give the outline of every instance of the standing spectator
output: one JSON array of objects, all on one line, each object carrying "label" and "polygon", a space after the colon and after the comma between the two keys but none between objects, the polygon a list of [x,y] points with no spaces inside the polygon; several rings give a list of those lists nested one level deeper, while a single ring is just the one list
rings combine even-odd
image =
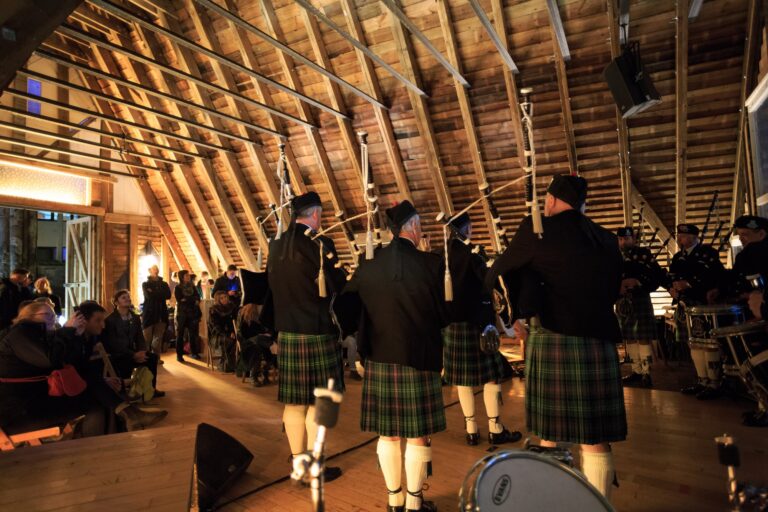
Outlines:
[{"label": "standing spectator", "polygon": [[214,294],[214,304],[210,310],[208,322],[209,334],[209,350],[219,350],[221,354],[219,365],[220,370],[224,372],[233,372],[235,365],[234,355],[235,351],[235,323],[237,312],[237,305],[231,301],[227,293],[223,291],[219,291]]},{"label": "standing spectator", "polygon": [[234,265],[229,265],[226,272],[215,281],[214,287],[212,292],[215,296],[216,292],[222,291],[226,292],[230,299],[236,306],[240,306],[242,295],[242,289],[240,279],[238,276],[238,268]]},{"label": "standing spectator", "polygon": [[143,334],[148,348],[156,354],[161,354],[163,338],[168,320],[168,310],[166,301],[170,299],[171,295],[170,288],[166,282],[159,276],[159,269],[157,265],[154,265],[149,268],[149,275],[147,280],[142,285],[144,297],[142,316],[142,320]]},{"label": "standing spectator", "polygon": [[185,334],[188,334],[190,349],[189,351],[193,359],[200,360],[199,340],[198,333],[201,314],[200,305],[200,297],[188,271],[183,270],[179,272],[180,283],[176,288],[174,292],[177,304],[176,310],[177,326],[177,337],[176,346],[177,360],[184,363],[184,344]]},{"label": "standing spectator", "polygon": [[106,319],[103,340],[104,348],[110,355],[113,367],[120,377],[124,379],[130,378],[134,368],[146,365],[153,375],[152,385],[155,389],[154,396],[161,397],[166,394],[156,388],[158,356],[147,351],[147,345],[143,334],[141,319],[132,309],[131,299],[129,290],[120,290],[115,293],[113,300],[114,310]]},{"label": "standing spectator", "polygon": [[49,280],[45,277],[41,277],[35,281],[34,286],[35,291],[34,296],[35,299],[43,297],[50,299],[53,304],[54,311],[57,317],[62,315],[61,301],[60,297],[52,292],[51,286]]},{"label": "standing spectator", "polygon": [[32,299],[32,296],[25,284],[28,280],[29,270],[22,268],[16,268],[11,273],[9,278],[3,278],[0,282],[0,330],[4,329],[10,326],[13,320],[18,314],[20,305],[23,301]]},{"label": "standing spectator", "polygon": [[169,287],[171,294],[172,305],[174,302],[175,304],[175,289],[176,287],[179,283],[178,273],[175,271],[171,273],[171,274],[169,282]]},{"label": "standing spectator", "polygon": [[202,271],[200,280],[197,283],[197,287],[201,300],[206,300],[212,298],[211,293],[211,288],[209,275],[207,271]]}]

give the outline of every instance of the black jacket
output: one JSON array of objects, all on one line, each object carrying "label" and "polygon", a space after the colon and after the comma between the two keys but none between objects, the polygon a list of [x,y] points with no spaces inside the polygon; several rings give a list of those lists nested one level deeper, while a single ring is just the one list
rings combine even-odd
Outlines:
[{"label": "black jacket", "polygon": [[116,310],[105,319],[105,328],[102,336],[102,340],[105,350],[112,356],[117,358],[124,357],[132,357],[135,352],[148,350],[146,344],[143,334],[141,320],[139,316],[132,312],[130,318],[127,322],[122,319],[119,312]]},{"label": "black jacket", "polygon": [[[490,290],[495,285],[498,275],[534,273],[541,284],[540,305],[536,306],[543,327],[559,334],[603,339],[607,341],[619,341],[620,331],[613,309],[619,293],[622,268],[622,260],[616,236],[593,222],[577,211],[569,210],[553,216],[543,218],[544,235],[541,239],[533,233],[531,217],[523,220],[509,246],[495,262],[486,277],[486,289]],[[520,282],[512,276],[509,282]]]},{"label": "black jacket", "polygon": [[237,313],[237,306],[233,303],[229,303],[225,305],[216,304],[211,307],[209,311],[208,328],[210,338],[216,336],[230,336],[235,330],[235,324]]},{"label": "black jacket", "polygon": [[716,288],[723,281],[724,267],[721,262],[717,251],[709,245],[704,245],[700,243],[689,254],[682,250],[674,255],[670,264],[667,287],[671,287],[673,281],[680,280],[688,281],[691,287],[683,292],[682,299],[694,303],[706,303],[706,295],[709,290]]},{"label": "black jacket", "polygon": [[144,299],[142,311],[142,324],[144,328],[160,323],[167,323],[168,319],[168,310],[166,301],[170,300],[171,294],[169,286],[162,278],[158,277],[158,279],[149,279],[142,284]]},{"label": "black jacket", "polygon": [[636,246],[622,251],[623,262],[622,275],[622,279],[631,278],[637,279],[640,283],[640,285],[632,289],[632,293],[638,295],[648,295],[657,289],[663,284],[667,282],[666,272],[660,267],[648,248]]},{"label": "black jacket", "polygon": [[213,297],[217,292],[222,291],[226,292],[233,291],[236,293],[232,296],[230,296],[231,301],[239,305],[241,301],[242,293],[242,288],[240,279],[237,275],[233,279],[229,279],[225,272],[215,280],[213,289],[211,293]]},{"label": "black jacket", "polygon": [[442,367],[442,340],[441,329],[449,323],[448,313],[443,294],[444,261],[439,255],[419,251],[410,241],[396,237],[387,247],[377,250],[374,260],[363,260],[345,289],[345,293],[358,293],[363,305],[363,317],[358,337],[358,349],[363,358],[379,362],[405,365],[416,369],[439,372]]},{"label": "black jacket", "polygon": [[49,298],[53,302],[54,306],[54,311],[57,316],[61,316],[62,313],[61,300],[59,296],[51,293],[43,293],[35,292],[32,298],[35,299],[43,297]]},{"label": "black jacket", "polygon": [[327,292],[327,298],[320,297],[317,282],[320,265],[320,255],[319,240],[314,241],[305,234],[307,227],[301,224],[291,223],[279,240],[273,240],[270,245],[267,267],[267,275],[270,291],[268,299],[272,304],[265,306],[265,311],[273,311],[274,323],[264,318],[264,324],[279,331],[303,334],[334,334],[338,331],[331,318],[331,306],[333,294],[340,292],[346,281],[343,270],[336,267],[337,259],[335,247],[331,239],[323,237],[324,269]]},{"label": "black jacket", "polygon": [[764,279],[768,279],[768,238],[761,241],[751,243],[746,246],[737,254],[733,265],[733,269],[728,273],[727,291],[732,295],[738,295],[745,292],[751,291],[752,287],[745,277],[756,274],[761,274]]},{"label": "black jacket", "polygon": [[472,247],[454,238],[449,241],[449,267],[452,280],[453,292],[453,301],[447,302],[451,322],[468,322],[480,328],[490,324],[494,323],[495,314],[490,295],[484,291],[484,280],[488,270],[484,259],[478,254],[472,253]]},{"label": "black jacket", "polygon": [[0,281],[0,330],[11,326],[12,320],[17,316],[20,303],[25,300],[31,300],[33,297],[29,289],[13,282],[8,278],[2,278]]},{"label": "black jacket", "polygon": [[177,318],[194,319],[198,319],[203,315],[199,306],[200,300],[200,296],[194,283],[190,283],[184,284],[179,284],[174,291],[174,295],[177,303],[176,312]]}]

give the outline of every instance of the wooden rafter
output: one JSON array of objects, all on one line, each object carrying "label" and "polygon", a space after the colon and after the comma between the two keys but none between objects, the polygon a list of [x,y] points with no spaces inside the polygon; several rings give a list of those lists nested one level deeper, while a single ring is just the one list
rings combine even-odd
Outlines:
[{"label": "wooden rafter", "polygon": [[[638,210],[642,209],[644,219],[652,229],[658,229],[658,236],[660,240],[670,239],[666,249],[671,257],[677,250],[677,245],[669,230],[655,211],[635,186],[631,184],[629,201],[630,203],[630,211],[632,207]],[[632,225],[631,219],[625,225]]]},{"label": "wooden rafter", "polygon": [[[433,128],[426,99],[413,92],[409,88],[409,95],[418,127],[424,146],[427,166],[437,195],[438,202],[441,212],[447,215],[452,215],[454,211],[453,204],[447,184],[445,173],[440,161],[437,142]],[[390,12],[391,27],[401,65],[407,78],[421,88],[421,79],[414,55],[412,44],[399,19]]]},{"label": "wooden rafter", "polygon": [[688,102],[687,98],[688,84],[688,0],[676,0],[676,57],[675,88],[676,110],[675,120],[676,124],[676,170],[675,191],[676,195],[675,224],[686,223],[687,170],[687,124]]},{"label": "wooden rafter", "polygon": [[[454,87],[458,98],[462,119],[477,182],[479,190],[483,190],[487,182],[485,167],[474,121],[470,99],[467,91],[458,80],[454,79]],[[437,8],[449,62],[461,73],[462,69],[451,14],[446,0],[437,0]],[[502,247],[493,224],[493,217],[487,201],[482,202],[487,227],[489,232],[494,250],[499,253]]]},{"label": "wooden rafter", "polygon": [[[555,16],[559,17],[559,13],[548,9],[550,33],[552,41],[554,57],[563,123],[563,129],[565,136],[566,149],[569,165],[570,174],[578,175],[579,172],[571,108],[571,101],[565,60],[558,42],[556,29],[557,23]],[[557,9],[556,3],[552,9]]]},{"label": "wooden rafter", "polygon": [[[379,108],[374,108],[374,113],[386,150],[389,162],[391,167],[400,193],[404,199],[413,200],[405,169],[394,132],[391,120],[386,110]],[[373,96],[378,100],[384,102],[380,84],[371,60],[361,49],[355,49],[362,70],[364,79]],[[353,0],[341,0],[341,5],[350,30],[356,39],[362,43],[365,38]]]}]

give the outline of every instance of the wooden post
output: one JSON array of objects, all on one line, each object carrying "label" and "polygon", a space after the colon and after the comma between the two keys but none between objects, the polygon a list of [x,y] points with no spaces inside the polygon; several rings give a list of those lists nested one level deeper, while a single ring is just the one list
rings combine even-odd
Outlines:
[{"label": "wooden post", "polygon": [[688,68],[688,0],[677,0],[676,7],[676,77],[675,81],[676,113],[676,181],[675,192],[676,196],[675,223],[680,224],[686,222],[687,169],[687,96],[688,82],[687,78]]}]

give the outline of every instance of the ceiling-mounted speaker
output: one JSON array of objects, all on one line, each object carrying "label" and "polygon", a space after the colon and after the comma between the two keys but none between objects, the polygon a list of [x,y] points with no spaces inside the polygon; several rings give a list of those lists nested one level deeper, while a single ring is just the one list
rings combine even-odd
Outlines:
[{"label": "ceiling-mounted speaker", "polygon": [[623,117],[628,118],[641,112],[661,102],[661,97],[651,81],[650,77],[644,70],[640,56],[638,44],[634,43],[625,46],[622,54],[611,62],[604,70],[603,76]]}]

